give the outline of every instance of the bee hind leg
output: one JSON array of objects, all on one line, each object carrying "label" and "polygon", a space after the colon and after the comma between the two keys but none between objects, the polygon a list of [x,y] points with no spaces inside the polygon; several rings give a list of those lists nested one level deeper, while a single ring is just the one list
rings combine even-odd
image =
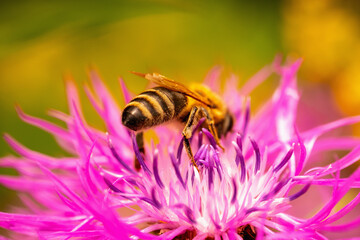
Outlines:
[{"label": "bee hind leg", "polygon": [[[139,148],[140,153],[143,155],[145,154],[144,141],[144,139],[143,132],[140,132],[136,134],[136,142]],[[139,161],[135,156],[134,162],[134,166],[137,171],[139,171],[141,168],[141,166]]]}]

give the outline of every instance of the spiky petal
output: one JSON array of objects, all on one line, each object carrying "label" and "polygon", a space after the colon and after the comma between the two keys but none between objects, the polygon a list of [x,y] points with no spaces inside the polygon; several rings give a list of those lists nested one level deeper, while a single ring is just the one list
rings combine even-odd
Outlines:
[{"label": "spiky petal", "polygon": [[[86,92],[94,107],[104,121],[107,132],[100,131],[87,124],[81,110],[75,86],[69,81],[67,86],[70,115],[51,110],[50,115],[63,121],[68,127],[62,128],[44,120],[29,116],[18,107],[19,116],[25,121],[53,134],[61,146],[74,156],[54,158],[28,149],[8,135],[4,138],[21,157],[6,157],[1,159],[0,165],[18,170],[19,176],[0,176],[0,183],[19,192],[25,208],[7,213],[0,213],[0,226],[10,230],[13,238],[24,236],[35,239],[67,239],[71,238],[94,239],[251,239],[331,239],[331,233],[354,229],[360,226],[360,219],[351,215],[352,211],[359,207],[360,197],[358,192],[350,202],[339,209],[334,208],[343,199],[349,196],[349,191],[360,187],[360,168],[347,177],[341,177],[341,171],[356,162],[360,156],[360,141],[355,138],[317,138],[330,130],[360,121],[360,116],[343,119],[302,132],[297,131],[295,124],[299,96],[296,84],[296,73],[302,61],[281,67],[277,59],[274,64],[261,70],[239,91],[235,90],[236,78],[232,76],[222,95],[236,119],[233,131],[221,140],[226,151],[221,151],[214,138],[206,128],[196,131],[191,139],[194,158],[200,170],[199,174],[184,153],[180,129],[163,126],[154,129],[160,140],[159,146],[145,145],[146,155],[140,153],[134,136],[119,122],[121,111],[96,73],[90,72],[94,93],[87,87]],[[250,116],[250,93],[274,71],[280,78],[280,84],[272,96],[256,114]],[[316,153],[327,150],[351,150],[348,154],[328,165],[314,167],[318,160]],[[325,189],[331,187],[333,193],[323,197],[324,205],[299,204],[299,199],[307,199],[312,196],[314,188]],[[220,69],[216,66],[207,77],[206,81],[214,91],[218,90]],[[124,82],[120,80],[125,102],[129,101],[132,95],[126,88]],[[142,167],[139,171],[133,167],[136,158]]]}]

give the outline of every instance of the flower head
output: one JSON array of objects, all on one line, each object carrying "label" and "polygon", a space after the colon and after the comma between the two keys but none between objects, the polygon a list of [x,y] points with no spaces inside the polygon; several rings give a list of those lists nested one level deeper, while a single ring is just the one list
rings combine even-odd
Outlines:
[{"label": "flower head", "polygon": [[[360,198],[359,194],[343,207],[335,210],[336,206],[351,189],[359,187],[360,168],[347,177],[340,177],[340,172],[358,160],[360,153],[359,141],[352,138],[325,138],[318,140],[319,136],[333,129],[360,121],[360,117],[345,118],[304,132],[298,132],[295,123],[299,98],[296,82],[296,75],[300,60],[288,66],[280,66],[276,60],[273,65],[264,68],[244,85],[240,91],[236,90],[237,83],[235,76],[228,80],[222,96],[235,118],[234,130],[221,139],[225,151],[220,149],[210,132],[199,123],[190,141],[199,172],[191,163],[183,149],[181,130],[177,127],[161,125],[155,128],[159,141],[158,145],[145,143],[145,154],[141,153],[134,134],[121,124],[121,111],[95,72],[90,72],[95,95],[89,88],[85,89],[92,104],[106,125],[106,132],[95,129],[87,124],[82,114],[75,87],[70,81],[67,86],[70,115],[51,110],[50,115],[65,122],[68,127],[65,129],[46,121],[29,116],[18,109],[19,115],[24,121],[39,127],[53,134],[64,149],[71,153],[72,157],[56,158],[29,150],[6,134],[6,140],[22,157],[6,157],[0,160],[1,166],[16,168],[19,176],[0,176],[2,184],[19,192],[25,208],[11,213],[0,213],[0,226],[12,230],[14,235],[21,234],[30,238],[53,239],[73,238],[96,239],[300,239],[326,239],[330,232],[354,228],[360,225],[360,218],[352,218],[345,223],[335,224],[359,205]],[[249,95],[252,90],[273,72],[280,76],[280,84],[272,96],[257,113],[251,117]],[[295,200],[304,198],[312,187],[333,188],[332,193],[319,209],[305,204],[294,204]],[[312,167],[314,153],[326,150],[341,150],[353,149],[348,154],[328,165]],[[219,69],[214,68],[204,82],[214,91],[218,90]],[[131,101],[131,94],[120,79],[125,102]],[[140,170],[135,168],[135,158],[140,162]],[[306,211],[311,215],[305,216],[300,211]]]}]

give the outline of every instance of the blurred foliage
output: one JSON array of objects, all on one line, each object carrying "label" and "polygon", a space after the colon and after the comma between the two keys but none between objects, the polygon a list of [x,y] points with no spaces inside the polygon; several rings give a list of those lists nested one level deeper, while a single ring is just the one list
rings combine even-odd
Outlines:
[{"label": "blurred foliage", "polygon": [[[148,72],[157,71],[180,81],[201,81],[211,67],[218,64],[225,66],[226,72],[233,72],[239,76],[243,82],[263,66],[271,62],[276,54],[282,53],[286,56],[305,58],[300,72],[302,89],[310,88],[316,89],[328,99],[317,101],[324,117],[328,115],[335,116],[337,109],[327,110],[328,105],[323,105],[335,98],[333,105],[338,106],[345,114],[359,114],[360,96],[360,61],[358,57],[360,50],[359,32],[360,14],[360,2],[346,0],[262,1],[228,0],[189,1],[179,0],[137,0],[73,1],[17,0],[0,2],[0,112],[0,133],[8,132],[29,148],[57,156],[66,154],[58,146],[50,135],[19,121],[13,106],[18,103],[26,113],[47,119],[46,110],[52,108],[67,112],[63,75],[70,73],[78,84],[85,114],[90,124],[103,128],[101,121],[92,108],[81,90],[83,83],[88,81],[86,73],[88,65],[94,65],[100,72],[104,80],[122,105],[118,83],[119,76],[123,77],[131,91],[138,92],[144,89],[146,82],[130,74],[129,71]],[[0,155],[15,154],[4,141],[0,141]],[[268,81],[258,93],[258,97],[269,94],[269,89],[275,85]],[[314,106],[313,102],[309,100],[309,105]],[[256,104],[256,98],[251,102]]]}]

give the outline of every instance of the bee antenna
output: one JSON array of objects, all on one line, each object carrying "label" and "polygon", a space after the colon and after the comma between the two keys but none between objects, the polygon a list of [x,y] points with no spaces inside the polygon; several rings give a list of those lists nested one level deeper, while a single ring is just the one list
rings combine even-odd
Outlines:
[{"label": "bee antenna", "polygon": [[134,71],[130,71],[130,73],[131,73],[144,78],[146,74],[140,73]]}]

